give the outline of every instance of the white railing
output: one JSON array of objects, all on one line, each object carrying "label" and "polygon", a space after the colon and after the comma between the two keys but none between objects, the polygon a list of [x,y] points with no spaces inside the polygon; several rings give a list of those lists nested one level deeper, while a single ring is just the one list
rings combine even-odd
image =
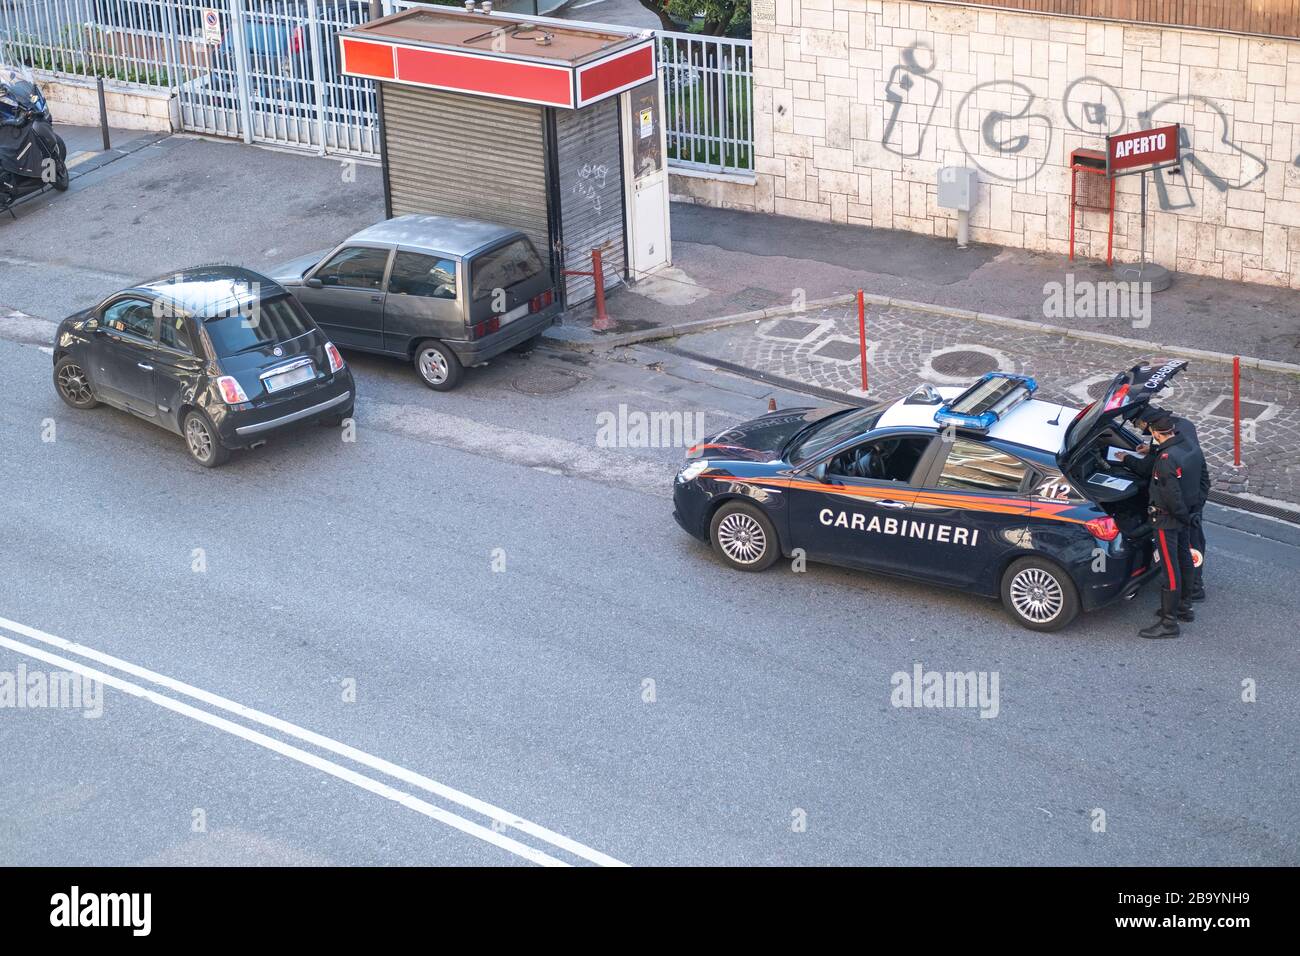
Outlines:
[{"label": "white railing", "polygon": [[180,61],[179,45],[186,45],[195,31],[202,33],[196,18],[186,18],[175,3],[167,0],[0,0],[0,59],[13,60],[35,68],[76,75],[101,76],[132,84],[168,87],[176,84],[172,65]]},{"label": "white railing", "polygon": [[710,37],[693,34],[659,31],[658,36],[665,97],[665,115],[669,165],[720,173],[752,174],[754,168],[752,42],[748,40]]},{"label": "white railing", "polygon": [[[0,60],[10,59],[59,73],[106,76],[123,82],[177,89],[185,129],[360,156],[378,155],[372,84],[338,74],[336,33],[369,18],[370,0],[0,0]],[[665,97],[664,107],[669,166],[723,174],[752,174],[754,168],[752,41],[672,32],[657,33]],[[210,12],[216,15],[214,43],[205,39],[203,19]],[[386,13],[416,5],[409,0],[383,0]]]}]

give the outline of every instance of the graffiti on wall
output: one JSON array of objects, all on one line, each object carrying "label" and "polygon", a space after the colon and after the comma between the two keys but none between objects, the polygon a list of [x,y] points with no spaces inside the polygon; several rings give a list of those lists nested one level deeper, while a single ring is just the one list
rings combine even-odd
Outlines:
[{"label": "graffiti on wall", "polygon": [[[1220,193],[1249,186],[1266,174],[1267,161],[1232,140],[1231,122],[1220,105],[1206,97],[1192,94],[1170,97],[1139,113],[1139,121],[1143,129],[1180,122],[1180,146],[1182,162],[1197,169],[1209,184]],[[1170,176],[1171,170],[1157,170],[1154,176],[1161,209],[1174,210],[1193,208],[1195,204],[1186,175]],[[1211,151],[1195,149],[1189,134],[1188,118],[1195,123],[1196,114],[1212,116],[1214,141],[1224,149]]]},{"label": "graffiti on wall", "polygon": [[[917,41],[903,51],[900,63],[892,68],[885,87],[888,114],[885,121],[882,144],[887,150],[903,157],[912,158],[921,154],[926,134],[930,128],[943,91],[942,82],[930,75],[936,64],[935,52],[922,41]],[[924,113],[924,120],[919,124],[916,145],[910,150],[902,143],[898,121],[904,108],[910,105],[918,106],[918,116]]]},{"label": "graffiti on wall", "polygon": [[597,215],[601,212],[601,193],[606,184],[609,170],[605,164],[584,163],[579,170],[577,178],[572,185],[573,194],[586,199],[591,205]]},{"label": "graffiti on wall", "polygon": [[[1014,183],[1034,179],[1049,161],[1056,125],[1044,100],[1019,80],[995,80],[977,84],[962,94],[951,116],[952,128],[968,161],[991,179]],[[1180,122],[1183,163],[1199,172],[1207,184],[1220,193],[1245,188],[1261,179],[1267,171],[1267,160],[1233,138],[1231,119],[1217,102],[1197,93],[1166,97],[1135,116],[1139,130]],[[933,49],[920,40],[905,49],[886,80],[882,145],[888,151],[908,158],[919,156],[933,128],[944,86],[934,73],[937,65]],[[1091,74],[1071,80],[1060,100],[1059,111],[1069,129],[1099,138],[1124,132],[1130,120],[1121,93],[1112,83]],[[1156,196],[1160,207],[1171,212],[1195,207],[1195,200],[1183,168],[1155,172]],[[915,145],[906,145],[900,120],[906,107],[915,107],[918,127]],[[1208,139],[1215,148],[1197,147]]]}]

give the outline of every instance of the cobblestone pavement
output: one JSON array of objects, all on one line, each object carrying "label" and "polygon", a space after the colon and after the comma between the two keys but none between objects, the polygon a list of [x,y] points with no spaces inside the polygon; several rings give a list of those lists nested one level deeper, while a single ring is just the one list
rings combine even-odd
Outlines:
[{"label": "cobblestone pavement", "polygon": [[[868,347],[868,397],[899,397],[923,380],[936,384],[965,384],[994,369],[1033,375],[1039,384],[1038,397],[1079,407],[1096,398],[1115,374],[1150,356],[1149,352],[1048,333],[1034,333],[939,314],[869,305],[866,320]],[[804,384],[861,395],[857,305],[850,304],[685,336],[676,342],[680,348]],[[1300,502],[1300,375],[1242,369],[1243,461],[1247,471],[1249,494],[1292,503]],[[1232,462],[1232,367],[1225,363],[1190,359],[1188,367],[1162,395],[1159,403],[1195,421],[1213,474],[1222,477]]]}]

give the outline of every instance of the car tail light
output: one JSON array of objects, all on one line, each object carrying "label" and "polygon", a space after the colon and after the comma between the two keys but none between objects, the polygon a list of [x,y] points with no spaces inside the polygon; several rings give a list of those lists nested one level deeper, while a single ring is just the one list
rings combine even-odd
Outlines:
[{"label": "car tail light", "polygon": [[233,376],[222,376],[217,379],[217,384],[223,400],[226,404],[233,405],[247,402],[248,398],[238,381]]},{"label": "car tail light", "polygon": [[1121,406],[1127,397],[1130,386],[1126,383],[1116,391],[1106,403],[1103,411],[1109,411]]},{"label": "car tail light", "polygon": [[1089,519],[1085,524],[1087,529],[1097,539],[1108,542],[1114,540],[1119,534],[1119,528],[1111,517]]},{"label": "car tail light", "polygon": [[329,361],[329,368],[331,373],[336,373],[340,371],[344,368],[345,364],[341,354],[333,343],[326,341],[325,348]]},{"label": "car tail light", "polygon": [[493,317],[472,327],[473,331],[473,337],[477,339],[498,331],[500,327],[500,316],[493,316]]},{"label": "car tail light", "polygon": [[549,289],[533,298],[529,303],[529,313],[537,313],[550,306],[554,300],[554,291]]}]

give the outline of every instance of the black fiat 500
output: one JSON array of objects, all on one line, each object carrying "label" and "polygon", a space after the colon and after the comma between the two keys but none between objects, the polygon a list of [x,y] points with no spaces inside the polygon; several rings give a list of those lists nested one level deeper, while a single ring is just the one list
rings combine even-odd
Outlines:
[{"label": "black fiat 500", "polygon": [[232,266],[207,266],[168,275],[113,294],[94,307],[68,317],[59,325],[54,348],[54,384],[62,400],[76,409],[88,409],[102,403],[125,410],[183,436],[191,457],[206,468],[223,464],[234,449],[258,446],[279,429],[309,420],[336,427],[353,414],[355,390],[352,377],[339,352],[283,287],[256,272]]},{"label": "black fiat 500", "polygon": [[690,534],[709,543],[731,568],[756,571],[800,550],[810,560],[894,574],[1001,599],[1010,615],[1026,628],[1049,631],[1063,627],[1080,612],[1131,596],[1158,571],[1146,522],[1147,484],[1119,465],[1116,450],[1134,452],[1141,440],[1124,426],[1187,362],[1153,360],[1116,376],[1102,400],[1082,410],[1029,398],[1036,387],[1031,378],[993,373],[966,390],[923,385],[906,398],[865,408],[796,408],[770,414],[726,431],[691,449],[674,487],[675,519]]}]

